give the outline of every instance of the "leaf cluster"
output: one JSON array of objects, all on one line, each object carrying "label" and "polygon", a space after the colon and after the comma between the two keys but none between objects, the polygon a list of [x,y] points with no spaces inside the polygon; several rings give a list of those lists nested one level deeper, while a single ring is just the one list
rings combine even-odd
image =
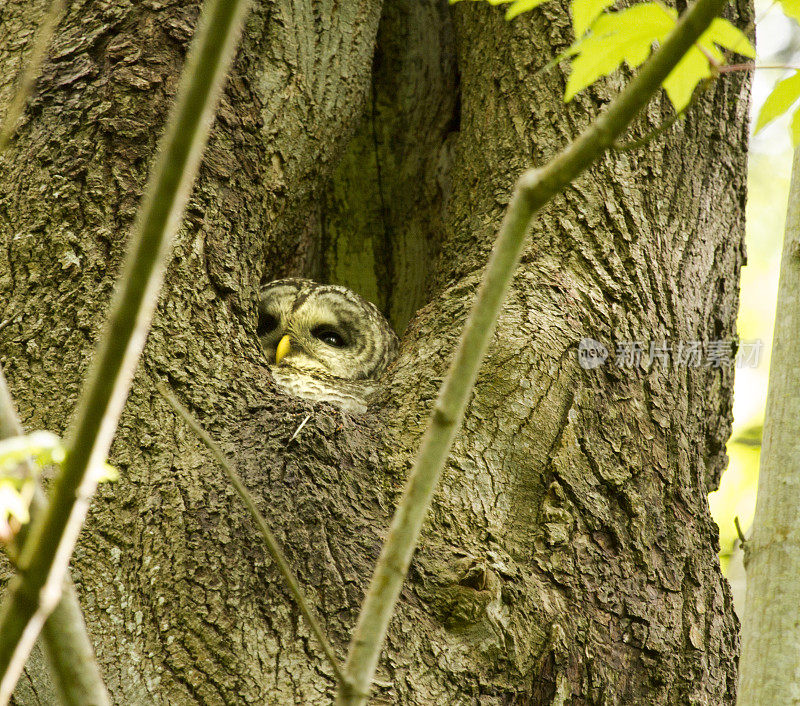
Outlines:
[{"label": "leaf cluster", "polygon": [[[600,78],[613,73],[625,64],[631,69],[637,69],[674,29],[679,17],[676,11],[657,0],[641,3],[616,11],[609,11],[615,0],[571,0],[570,13],[575,41],[568,49],[556,58],[556,62],[572,57],[572,65],[564,96],[565,103]],[[663,86],[677,113],[684,111],[689,104],[696,87],[703,80],[714,77],[726,62],[723,49],[751,59],[755,58],[755,48],[745,34],[727,20],[717,17],[664,81]],[[493,5],[510,4],[505,16],[509,20],[546,2],[546,0],[485,0]],[[800,0],[783,0],[795,4],[800,12]]]},{"label": "leaf cluster", "polygon": [[[66,449],[61,439],[56,435],[47,431],[36,431],[26,435],[11,437],[0,441],[0,541],[7,542],[15,535],[21,525],[27,524],[30,520],[30,506],[34,495],[36,478],[44,467],[51,466],[60,466],[66,458]],[[98,482],[116,480],[118,476],[117,469],[105,462],[100,469],[97,478]]]},{"label": "leaf cluster", "polygon": [[[794,108],[794,112],[790,124],[790,128],[794,149],[800,145],[800,111],[797,107],[800,96],[800,70],[792,68],[792,75],[776,83],[773,89],[764,102],[757,118],[755,129],[756,134],[770,123]],[[800,0],[779,0],[781,8],[785,15],[793,19],[800,24]]]}]

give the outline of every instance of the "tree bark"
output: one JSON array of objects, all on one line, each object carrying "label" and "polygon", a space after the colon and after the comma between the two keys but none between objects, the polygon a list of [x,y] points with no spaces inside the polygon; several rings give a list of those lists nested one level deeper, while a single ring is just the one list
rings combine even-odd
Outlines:
[{"label": "tree bark", "polygon": [[[102,486],[73,562],[73,574],[109,690],[117,704],[331,703],[332,675],[219,467],[155,391],[154,380],[166,380],[228,452],[273,528],[342,655],[380,543],[516,177],[526,167],[543,163],[584,127],[621,82],[617,77],[562,105],[566,68],[540,70],[571,41],[565,8],[553,3],[508,24],[498,8],[466,3],[449,9],[434,0],[399,0],[381,9],[379,3],[283,2],[256,5],[225,96],[137,377],[112,452],[122,480]],[[706,495],[719,481],[730,424],[732,371],[726,367],[579,367],[574,348],[584,336],[603,341],[718,340],[733,337],[743,242],[744,169],[748,88],[739,77],[725,77],[673,130],[636,153],[610,154],[551,205],[537,221],[412,568],[389,636],[372,704],[733,704],[737,637],[729,590],[720,572]],[[0,356],[26,427],[65,430],[104,313],[134,211],[198,10],[195,3],[72,3],[14,148],[0,160]],[[379,401],[362,417],[278,393],[254,333],[259,282],[289,274],[340,280],[376,300],[406,334]],[[0,1],[0,26],[17,36],[36,24],[37,8]],[[0,41],[0,97],[6,95],[23,46]],[[31,668],[19,703],[48,703],[46,674]],[[659,124],[670,111],[657,99],[637,132]],[[751,8],[743,2],[730,17],[747,21]]]}]

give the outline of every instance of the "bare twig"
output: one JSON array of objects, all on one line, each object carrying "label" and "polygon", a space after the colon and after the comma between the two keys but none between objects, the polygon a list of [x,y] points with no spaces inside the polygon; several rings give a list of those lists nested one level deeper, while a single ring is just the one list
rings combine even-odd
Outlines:
[{"label": "bare twig", "polygon": [[205,146],[223,81],[234,52],[248,0],[207,0],[184,71],[177,99],[133,229],[129,254],[121,275],[108,322],[77,409],[74,426],[68,436],[66,457],[53,488],[52,497],[45,513],[33,523],[19,559],[20,572],[11,583],[0,608],[0,704],[7,703],[39,630],[59,599],[70,558],[96,486],[99,471],[107,455],[149,327],[171,246]]},{"label": "bare twig", "polygon": [[351,683],[341,686],[337,702],[338,706],[360,706],[366,702],[387,630],[426,514],[455,435],[461,424],[467,403],[509,285],[520,258],[526,235],[534,216],[542,207],[607,150],[658,89],[674,67],[724,7],[725,0],[699,0],[680,19],[674,30],[659,49],[643,66],[640,72],[589,128],[544,168],[526,172],[520,178],[506,213],[484,277],[461,338],[452,364],[438,396],[416,460],[377,563],[351,642],[345,671]]},{"label": "bare twig", "polygon": [[287,445],[296,438],[304,427],[311,417],[309,413],[303,420],[288,441]]},{"label": "bare twig", "polygon": [[52,0],[45,14],[36,31],[28,59],[20,77],[15,94],[7,110],[0,128],[0,154],[6,148],[15,130],[40,71],[41,66],[49,48],[53,33],[64,10],[64,0]]},{"label": "bare twig", "polygon": [[163,384],[157,382],[157,389],[175,411],[202,441],[222,468],[254,521],[260,533],[269,553],[306,622],[318,641],[333,671],[339,686],[347,682],[340,663],[321,626],[315,615],[265,518],[260,513],[253,498],[227,458],[217,444],[194,417]]},{"label": "bare twig", "polygon": [[740,521],[738,516],[734,516],[733,520],[737,535],[740,541],[740,546],[744,547],[747,541],[744,533],[741,526]]},{"label": "bare twig", "polygon": [[739,71],[751,71],[765,69],[776,70],[774,69],[800,71],[800,66],[788,64],[757,64],[753,62],[748,62],[744,63],[721,65],[716,70],[721,74]]}]

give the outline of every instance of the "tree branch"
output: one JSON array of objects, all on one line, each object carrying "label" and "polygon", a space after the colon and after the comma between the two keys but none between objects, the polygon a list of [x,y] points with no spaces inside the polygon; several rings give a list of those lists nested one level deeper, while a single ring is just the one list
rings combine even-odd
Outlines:
[{"label": "tree branch", "polygon": [[67,441],[67,455],[53,488],[52,497],[45,513],[33,523],[19,559],[19,574],[13,579],[0,609],[0,704],[7,703],[39,631],[59,599],[70,558],[96,486],[99,471],[107,455],[148,330],[157,299],[173,237],[176,232],[205,146],[223,81],[232,58],[247,5],[246,0],[207,0],[183,74],[176,102],[172,109],[160,150],[134,225],[129,253],[111,309],[110,318],[102,338]]},{"label": "tree branch", "polygon": [[660,87],[671,71],[724,7],[725,0],[699,0],[680,19],[675,29],[627,87],[582,135],[543,168],[526,172],[519,179],[505,216],[489,263],[451,365],[436,402],[416,460],[377,563],[351,642],[345,670],[350,682],[339,689],[338,706],[356,706],[366,703],[386,633],[428,508],[455,435],[460,427],[478,370],[495,327],[496,320],[519,259],[533,217],[547,202],[604,153]]},{"label": "tree branch", "polygon": [[[110,701],[97,666],[92,645],[88,635],[74,588],[68,575],[61,598],[44,625],[42,633],[44,646],[51,669],[54,683],[64,706],[106,706]],[[0,367],[0,439],[23,435],[24,431],[18,418],[2,367]],[[37,480],[36,490],[30,508],[32,518],[41,515],[47,504],[44,494]],[[9,547],[13,551],[23,544],[29,527],[24,525],[12,542],[15,546]]]}]

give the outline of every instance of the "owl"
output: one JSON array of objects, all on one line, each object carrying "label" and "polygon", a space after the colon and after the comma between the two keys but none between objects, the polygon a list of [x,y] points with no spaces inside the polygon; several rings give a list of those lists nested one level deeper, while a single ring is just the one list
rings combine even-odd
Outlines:
[{"label": "owl", "polygon": [[346,287],[320,284],[306,279],[292,278],[273,281],[265,285],[260,292],[258,336],[272,366],[271,371],[278,386],[289,394],[313,401],[325,401],[353,412],[365,412],[370,395],[377,387],[377,380],[396,355],[398,347],[397,337],[387,321],[375,306]]}]

